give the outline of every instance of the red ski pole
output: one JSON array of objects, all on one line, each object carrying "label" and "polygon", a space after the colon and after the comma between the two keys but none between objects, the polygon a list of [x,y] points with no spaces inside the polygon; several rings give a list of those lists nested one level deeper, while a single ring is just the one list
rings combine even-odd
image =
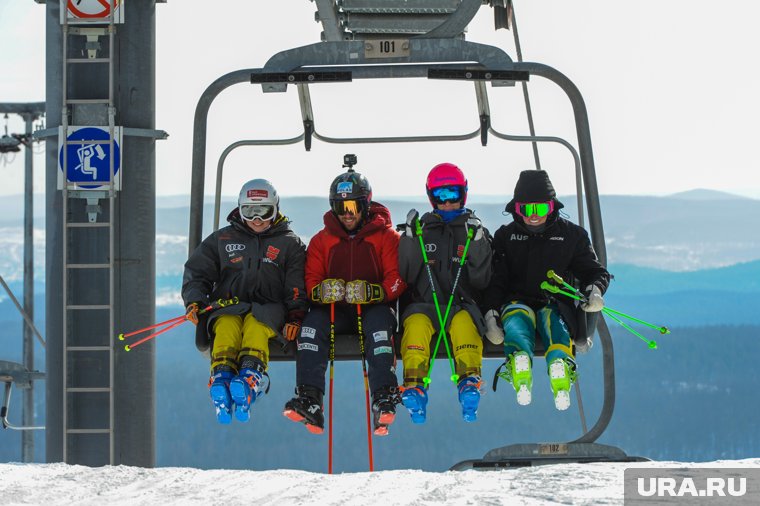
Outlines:
[{"label": "red ski pole", "polygon": [[131,344],[125,345],[125,350],[128,351],[141,344],[156,337],[161,334],[166,332],[184,323],[189,320],[183,317],[183,319],[172,324]]},{"label": "red ski pole", "polygon": [[369,470],[371,473],[374,469],[373,462],[373,449],[372,438],[371,419],[370,402],[368,376],[365,357],[364,338],[361,311],[361,305],[357,303],[357,324],[359,336],[360,348],[362,359],[362,368],[364,381],[366,405],[367,425],[368,448],[369,462]]},{"label": "red ski pole", "polygon": [[333,392],[334,370],[335,333],[335,303],[330,303],[330,348],[329,357],[330,361],[329,382],[329,395],[328,406],[329,410],[328,431],[328,474],[332,474],[333,451],[333,425],[332,420],[333,416]]},{"label": "red ski pole", "polygon": [[185,314],[175,317],[165,321],[153,324],[153,325],[124,334],[123,333],[118,335],[118,340],[123,340],[126,338],[161,326],[171,324],[186,318]]}]

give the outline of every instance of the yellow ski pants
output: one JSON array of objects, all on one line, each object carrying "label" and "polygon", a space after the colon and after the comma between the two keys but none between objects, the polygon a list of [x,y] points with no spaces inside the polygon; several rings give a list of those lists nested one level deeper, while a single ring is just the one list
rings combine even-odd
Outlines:
[{"label": "yellow ski pants", "polygon": [[214,320],[214,330],[215,336],[213,345],[211,370],[220,365],[227,365],[237,371],[240,359],[247,355],[257,357],[267,366],[269,358],[269,351],[268,340],[276,336],[276,332],[268,326],[258,321],[249,313],[244,318],[239,315],[221,315]]},{"label": "yellow ski pants", "polygon": [[[404,330],[401,343],[401,353],[404,369],[404,386],[410,387],[423,384],[423,378],[427,375],[430,361],[431,349],[435,346],[438,336],[430,319],[424,313],[416,313],[411,315],[404,320]],[[483,347],[482,339],[469,313],[465,310],[460,310],[453,316],[449,330],[449,334],[453,348],[453,355],[455,363],[455,371],[460,378],[467,376],[481,374]],[[441,343],[439,349],[444,348],[445,344]]]}]

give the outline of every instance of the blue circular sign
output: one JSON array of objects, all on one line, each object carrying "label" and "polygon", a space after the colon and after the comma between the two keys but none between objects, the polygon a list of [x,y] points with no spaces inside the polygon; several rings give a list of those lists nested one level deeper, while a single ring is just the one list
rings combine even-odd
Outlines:
[{"label": "blue circular sign", "polygon": [[[110,156],[111,146],[109,142],[101,142],[109,140],[109,133],[107,129],[92,127],[86,127],[78,130],[68,136],[68,141],[93,141],[66,145],[61,147],[59,154],[59,163],[62,171],[64,166],[64,148],[66,149],[67,159],[67,172],[66,177],[68,181],[80,184],[85,188],[94,188],[108,183],[111,166]],[[120,147],[115,140],[113,144],[114,168],[114,179],[120,168]],[[100,183],[88,185],[81,183]]]}]

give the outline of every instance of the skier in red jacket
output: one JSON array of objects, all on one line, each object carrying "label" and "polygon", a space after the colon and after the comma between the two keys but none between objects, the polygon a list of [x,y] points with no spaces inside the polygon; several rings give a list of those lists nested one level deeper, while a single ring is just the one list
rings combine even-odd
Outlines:
[{"label": "skier in red jacket", "polygon": [[398,272],[398,251],[399,235],[393,228],[389,211],[386,207],[372,200],[371,186],[364,176],[350,168],[332,182],[330,189],[330,210],[324,216],[325,227],[312,238],[308,247],[305,274],[305,287],[313,303],[298,335],[296,397],[287,402],[283,414],[293,421],[304,423],[310,432],[320,434],[324,431],[323,396],[325,389],[325,374],[330,350],[331,304],[335,305],[334,333],[339,334],[358,333],[358,304],[362,305],[361,314],[369,381],[373,402],[374,434],[386,435],[395,415],[395,406],[399,401],[395,359],[394,334],[396,319],[391,305],[407,287]]}]

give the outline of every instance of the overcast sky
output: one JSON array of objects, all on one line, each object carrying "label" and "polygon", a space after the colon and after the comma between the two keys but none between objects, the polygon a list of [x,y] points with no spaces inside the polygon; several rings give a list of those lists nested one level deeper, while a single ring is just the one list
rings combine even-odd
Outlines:
[{"label": "overcast sky", "polygon": [[[760,110],[760,70],[755,62],[760,35],[755,25],[760,16],[760,3],[734,0],[719,3],[696,0],[628,2],[604,0],[515,0],[524,59],[548,64],[570,77],[583,93],[589,113],[599,189],[602,194],[667,194],[698,188],[722,190],[760,198],[760,173],[757,153]],[[189,194],[193,113],[199,97],[212,80],[234,70],[260,67],[278,51],[319,41],[320,25],[314,21],[315,4],[307,0],[172,0],[157,6],[157,128],[169,131],[170,138],[157,144],[158,195]],[[268,177],[283,195],[325,195],[331,179],[339,172],[343,153],[354,152],[359,156],[358,169],[368,176],[380,201],[383,195],[422,195],[428,169],[443,160],[460,164],[469,179],[471,194],[510,195],[519,170],[534,167],[530,147],[493,139],[484,149],[477,138],[467,142],[369,146],[332,145],[315,141],[310,154],[302,146],[239,148],[227,160],[223,193],[234,196],[243,182],[254,177]],[[316,130],[326,136],[383,136],[468,133],[479,127],[473,84],[414,80],[312,85]],[[212,193],[216,164],[222,150],[236,140],[293,137],[302,132],[297,93],[292,87],[286,94],[263,94],[258,86],[241,83],[221,94],[212,106],[209,123],[206,193]],[[0,0],[0,102],[44,101],[44,7],[30,0]],[[569,102],[555,85],[537,77],[530,84],[537,134],[561,136],[576,144]],[[520,88],[489,88],[493,125],[503,133],[526,134],[527,129]],[[541,147],[541,160],[561,194],[574,193],[572,157],[562,147]],[[512,32],[493,30],[492,9],[483,6],[468,30],[467,40],[500,46],[514,56]],[[23,155],[0,168],[3,180],[0,195],[23,192]],[[35,191],[44,192],[44,160],[37,156]],[[10,118],[10,133],[24,129],[20,118]]]}]

